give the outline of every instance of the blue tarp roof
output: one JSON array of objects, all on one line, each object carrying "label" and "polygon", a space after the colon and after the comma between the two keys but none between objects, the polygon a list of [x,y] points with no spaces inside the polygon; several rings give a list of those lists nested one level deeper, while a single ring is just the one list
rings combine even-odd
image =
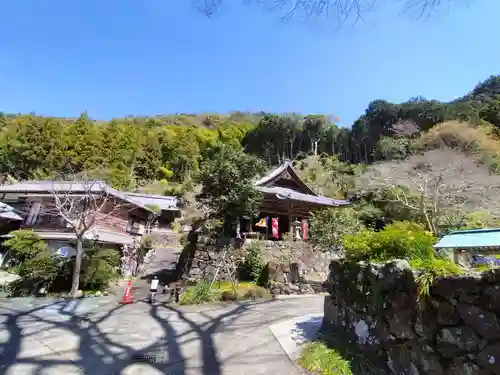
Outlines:
[{"label": "blue tarp roof", "polygon": [[471,230],[455,231],[443,237],[434,247],[437,248],[466,248],[489,247],[500,247],[500,228],[493,228],[491,229],[483,229]]}]

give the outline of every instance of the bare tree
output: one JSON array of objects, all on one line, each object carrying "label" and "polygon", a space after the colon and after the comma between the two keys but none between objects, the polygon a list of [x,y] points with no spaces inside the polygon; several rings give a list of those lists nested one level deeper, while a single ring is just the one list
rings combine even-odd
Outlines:
[{"label": "bare tree", "polygon": [[[364,15],[374,10],[377,5],[384,2],[380,0],[245,0],[244,4],[257,5],[263,7],[269,11],[277,11],[281,13],[283,20],[289,20],[302,15],[308,18],[319,17],[326,17],[333,20],[339,26],[343,24],[349,19],[354,18],[355,22],[363,19]],[[401,11],[408,13],[414,13],[418,18],[427,17],[438,8],[443,6],[447,6],[452,3],[456,3],[460,0],[404,0],[400,2],[393,0],[392,3],[397,4],[401,4]],[[220,7],[229,2],[222,0],[194,0],[197,8],[210,18]]]},{"label": "bare tree", "polygon": [[429,151],[419,155],[415,155],[404,161],[383,163],[372,166],[361,178],[359,185],[371,188],[390,188],[395,199],[408,208],[421,214],[431,232],[437,233],[439,220],[445,213],[484,210],[496,215],[500,214],[500,203],[497,198],[500,194],[500,176],[491,174],[487,168],[479,164],[474,158],[448,148],[442,148]]},{"label": "bare tree", "polygon": [[391,129],[395,136],[400,137],[411,137],[419,133],[420,129],[415,121],[411,120],[399,120],[393,125],[392,125]]},{"label": "bare tree", "polygon": [[67,181],[53,181],[51,186],[50,193],[54,201],[54,205],[45,209],[44,215],[52,215],[62,218],[66,225],[72,229],[76,237],[76,251],[70,294],[74,299],[79,288],[79,283],[82,260],[84,249],[83,247],[84,243],[96,223],[108,223],[129,205],[111,192],[109,187],[101,181],[95,181],[84,178]]}]

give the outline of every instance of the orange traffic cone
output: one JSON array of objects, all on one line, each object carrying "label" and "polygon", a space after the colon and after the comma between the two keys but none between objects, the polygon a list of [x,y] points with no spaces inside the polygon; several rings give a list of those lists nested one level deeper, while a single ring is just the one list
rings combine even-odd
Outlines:
[{"label": "orange traffic cone", "polygon": [[132,293],[132,285],[131,281],[129,281],[126,288],[122,299],[119,303],[123,305],[124,304],[130,304],[134,302],[133,300]]}]

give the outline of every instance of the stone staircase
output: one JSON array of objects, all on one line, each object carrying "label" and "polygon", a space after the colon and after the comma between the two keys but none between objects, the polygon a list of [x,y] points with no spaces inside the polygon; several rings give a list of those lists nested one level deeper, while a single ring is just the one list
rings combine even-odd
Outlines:
[{"label": "stone staircase", "polygon": [[[133,282],[133,295],[136,300],[148,299],[150,285],[150,281],[153,276],[157,276],[160,280],[160,285],[164,285],[169,282],[175,271],[179,257],[182,250],[180,247],[168,247],[160,246],[155,248],[155,253],[150,262],[146,264],[142,275]],[[159,300],[161,297],[159,294],[158,296]]]}]

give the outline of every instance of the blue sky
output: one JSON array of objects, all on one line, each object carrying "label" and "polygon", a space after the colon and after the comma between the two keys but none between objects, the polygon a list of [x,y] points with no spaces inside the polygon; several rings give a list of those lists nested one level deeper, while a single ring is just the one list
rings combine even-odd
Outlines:
[{"label": "blue sky", "polygon": [[490,75],[500,73],[499,22],[500,4],[499,0],[453,0],[463,4],[441,10],[428,20],[417,20],[411,15],[397,16],[395,9],[383,8],[368,15],[364,23],[344,26],[340,31],[321,23],[281,22],[277,14],[263,12],[260,8],[234,4],[237,0],[226,0],[228,6],[211,19],[205,18],[185,0],[18,0],[3,2],[2,9],[0,63],[0,112],[35,112],[39,114],[59,116],[76,116],[85,110],[92,118],[103,119],[128,115],[148,115],[184,112],[223,112],[237,110],[336,114],[346,126],[362,114],[370,100],[381,99],[400,102],[417,95],[443,100],[450,100],[471,90],[473,86]]}]

